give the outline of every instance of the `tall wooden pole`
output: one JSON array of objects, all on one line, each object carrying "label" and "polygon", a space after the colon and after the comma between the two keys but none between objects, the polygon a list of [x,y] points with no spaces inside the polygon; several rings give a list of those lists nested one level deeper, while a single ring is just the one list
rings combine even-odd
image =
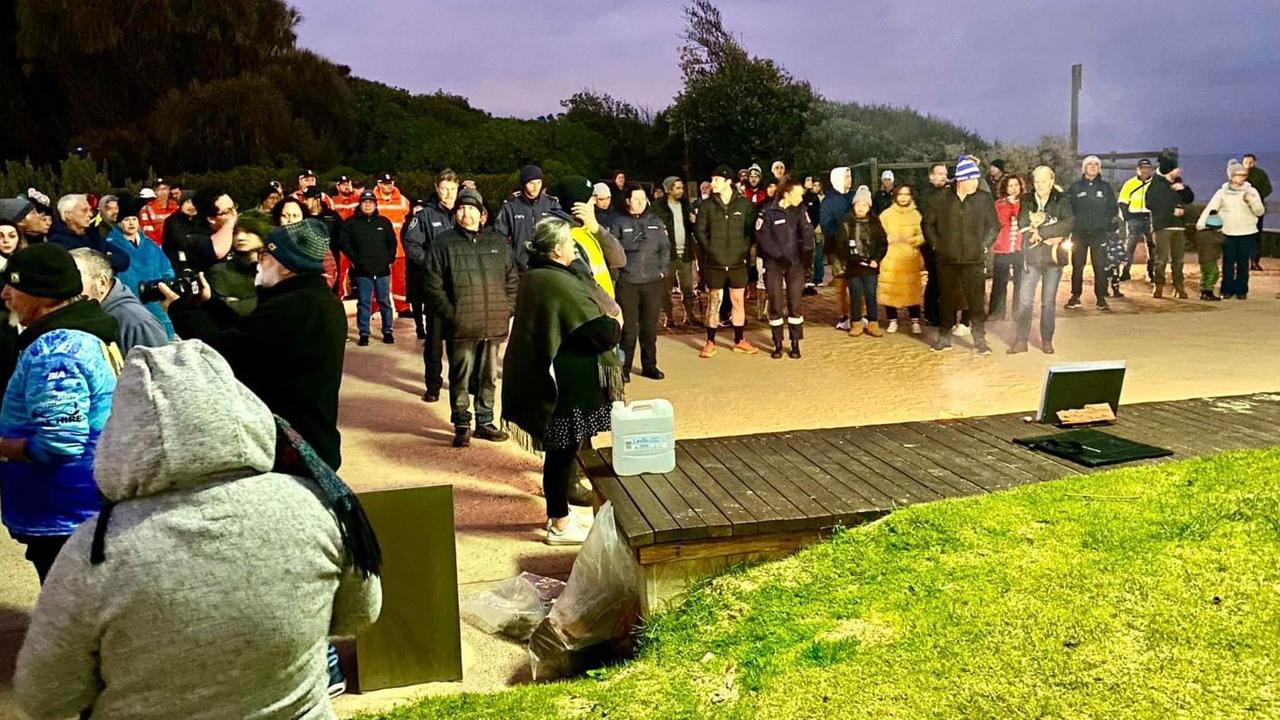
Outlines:
[{"label": "tall wooden pole", "polygon": [[1072,68],[1072,94],[1071,109],[1070,142],[1073,154],[1078,157],[1079,153],[1079,96],[1082,85],[1082,64],[1074,64]]}]

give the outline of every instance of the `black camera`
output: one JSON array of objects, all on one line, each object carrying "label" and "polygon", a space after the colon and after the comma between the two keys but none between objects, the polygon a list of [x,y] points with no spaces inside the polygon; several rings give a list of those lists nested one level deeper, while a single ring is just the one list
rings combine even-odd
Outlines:
[{"label": "black camera", "polygon": [[162,283],[166,284],[170,289],[180,297],[199,297],[201,293],[199,274],[186,262],[185,253],[179,252],[174,280],[145,282],[140,285],[138,295],[139,299],[143,302],[163,301],[164,297],[158,286]]}]

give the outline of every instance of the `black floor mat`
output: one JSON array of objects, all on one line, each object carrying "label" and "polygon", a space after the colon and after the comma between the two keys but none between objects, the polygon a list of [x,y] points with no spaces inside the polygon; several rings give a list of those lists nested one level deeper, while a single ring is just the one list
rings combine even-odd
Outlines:
[{"label": "black floor mat", "polygon": [[1144,459],[1171,456],[1173,451],[1129,440],[1092,429],[1079,429],[1050,435],[1014,439],[1014,443],[1072,461],[1085,467],[1098,467]]}]

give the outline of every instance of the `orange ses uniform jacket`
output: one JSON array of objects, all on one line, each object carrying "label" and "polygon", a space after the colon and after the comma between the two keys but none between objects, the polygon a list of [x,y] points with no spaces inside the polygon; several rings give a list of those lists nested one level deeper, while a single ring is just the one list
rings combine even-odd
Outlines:
[{"label": "orange ses uniform jacket", "polygon": [[163,244],[163,229],[165,221],[179,209],[178,203],[171,201],[161,206],[159,199],[152,199],[139,212],[138,216],[141,230],[145,236],[159,246]]},{"label": "orange ses uniform jacket", "polygon": [[[374,191],[377,201],[378,213],[392,222],[395,238],[401,238],[401,229],[411,210],[410,200],[402,194],[398,188],[392,187],[391,193],[384,193],[380,187],[376,187]],[[403,310],[407,308],[405,301],[405,258],[402,244],[397,243],[396,259],[392,267],[392,294],[398,310]]]}]

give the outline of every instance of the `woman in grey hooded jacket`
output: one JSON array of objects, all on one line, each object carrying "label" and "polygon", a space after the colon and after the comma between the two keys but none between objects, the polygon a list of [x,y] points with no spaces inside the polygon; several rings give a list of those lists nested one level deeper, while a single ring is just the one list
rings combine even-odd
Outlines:
[{"label": "woman in grey hooded jacket", "polygon": [[44,586],[18,661],[13,685],[22,708],[34,719],[73,717],[87,709],[93,718],[335,718],[327,693],[326,648],[330,635],[350,635],[376,619],[382,606],[376,540],[370,544],[364,517],[349,495],[334,503],[335,476],[327,479],[271,472],[292,459],[291,446],[306,460],[315,454],[285,426],[280,431],[268,408],[236,379],[223,357],[199,340],[157,348],[136,347],[126,362],[96,457],[95,478],[110,508],[82,524],[61,551]]}]

